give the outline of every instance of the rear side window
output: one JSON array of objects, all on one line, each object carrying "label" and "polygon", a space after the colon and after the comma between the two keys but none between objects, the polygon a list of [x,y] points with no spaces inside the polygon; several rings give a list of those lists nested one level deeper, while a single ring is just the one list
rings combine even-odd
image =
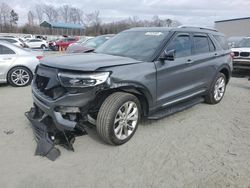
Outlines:
[{"label": "rear side window", "polygon": [[15,54],[15,52],[9,48],[2,45],[0,45],[0,55],[14,54]]},{"label": "rear side window", "polygon": [[209,53],[210,51],[209,40],[207,36],[194,36],[194,54],[196,54]]},{"label": "rear side window", "polygon": [[213,36],[220,45],[224,50],[228,50],[229,49],[229,45],[228,45],[227,41],[224,36],[218,35],[213,35]]},{"label": "rear side window", "polygon": [[167,49],[167,51],[171,50],[175,50],[175,54],[176,58],[184,57],[186,56],[190,56],[191,54],[191,40],[189,35],[179,35],[175,37],[168,46]]}]

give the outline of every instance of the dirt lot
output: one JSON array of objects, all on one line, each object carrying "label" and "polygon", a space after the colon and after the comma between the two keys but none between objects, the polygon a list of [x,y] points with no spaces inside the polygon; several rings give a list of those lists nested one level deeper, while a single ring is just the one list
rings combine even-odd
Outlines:
[{"label": "dirt lot", "polygon": [[[0,86],[0,146],[1,150],[0,161],[0,187],[6,188],[11,187],[62,188],[79,187],[132,187],[136,188],[143,187],[172,187],[207,187],[211,188],[222,187],[250,187],[250,81],[244,78],[232,78],[228,88],[225,97],[221,103],[217,105],[198,104],[194,107],[158,121],[148,121],[141,123],[133,139],[126,144],[119,147],[110,146],[102,143],[95,134],[95,129],[91,130],[89,135],[77,138],[74,146],[76,151],[74,153],[61,148],[62,155],[54,162],[34,155],[36,145],[30,125],[24,116],[24,112],[28,110],[32,103],[30,87],[22,88],[15,88],[4,85]],[[6,131],[11,131],[15,132],[7,135]]]}]

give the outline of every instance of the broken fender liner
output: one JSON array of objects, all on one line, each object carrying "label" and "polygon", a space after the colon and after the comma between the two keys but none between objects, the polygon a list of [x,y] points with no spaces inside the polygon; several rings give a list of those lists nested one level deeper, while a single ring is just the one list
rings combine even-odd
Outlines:
[{"label": "broken fender liner", "polygon": [[77,125],[75,130],[73,131],[61,131],[57,129],[51,117],[48,116],[36,107],[34,107],[30,109],[30,111],[25,113],[26,117],[28,118],[31,123],[37,144],[37,149],[36,147],[35,155],[45,156],[49,159],[53,161],[57,159],[60,155],[60,153],[61,153],[59,149],[54,146],[56,145],[60,145],[67,149],[68,150],[74,151],[73,144],[75,140],[75,136],[81,136],[87,134],[83,127]]}]

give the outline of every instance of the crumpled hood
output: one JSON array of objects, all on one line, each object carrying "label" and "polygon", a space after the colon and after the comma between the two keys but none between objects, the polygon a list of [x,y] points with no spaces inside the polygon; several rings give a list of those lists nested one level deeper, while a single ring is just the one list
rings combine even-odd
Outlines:
[{"label": "crumpled hood", "polygon": [[232,48],[231,50],[234,52],[250,52],[250,48]]},{"label": "crumpled hood", "polygon": [[118,66],[123,65],[140,63],[141,61],[126,57],[116,56],[104,54],[93,53],[90,53],[86,54],[70,54],[51,56],[46,57],[41,60],[41,64],[44,65],[57,68],[64,69],[72,70],[85,71],[94,71],[100,68],[114,66]]}]

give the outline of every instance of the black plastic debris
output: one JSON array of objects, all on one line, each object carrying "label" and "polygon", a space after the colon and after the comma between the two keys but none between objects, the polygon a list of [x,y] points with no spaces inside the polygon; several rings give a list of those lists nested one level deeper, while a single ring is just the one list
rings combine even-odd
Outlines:
[{"label": "black plastic debris", "polygon": [[75,131],[61,131],[57,129],[53,122],[52,118],[43,113],[42,111],[35,107],[30,109],[30,111],[25,113],[26,117],[28,118],[31,123],[37,144],[37,149],[36,147],[35,155],[38,155],[46,157],[51,160],[53,161],[57,159],[60,155],[61,153],[59,149],[54,146],[56,145],[60,145],[67,149],[68,150],[74,151],[73,145],[76,136],[81,136],[87,134],[84,128],[78,125],[76,127]]}]

